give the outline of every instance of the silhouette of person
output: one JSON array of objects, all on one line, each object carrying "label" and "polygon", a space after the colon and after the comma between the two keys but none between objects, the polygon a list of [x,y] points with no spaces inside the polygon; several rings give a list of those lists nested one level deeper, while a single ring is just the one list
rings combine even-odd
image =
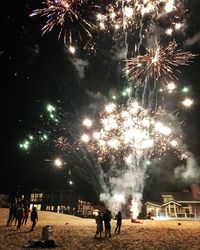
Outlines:
[{"label": "silhouette of person", "polygon": [[17,221],[18,217],[17,219],[18,212],[18,208],[17,204],[14,204],[13,212],[13,216],[11,221],[10,222],[10,227],[15,219],[15,227],[17,223]]},{"label": "silhouette of person", "polygon": [[32,226],[30,231],[34,231],[36,225],[36,221],[38,221],[38,216],[37,212],[36,207],[33,207],[31,212],[31,216]]},{"label": "silhouette of person", "polygon": [[119,235],[122,223],[122,216],[120,211],[119,211],[115,218],[117,221],[116,228],[115,229],[115,233],[118,233]]},{"label": "silhouette of person", "polygon": [[106,238],[108,233],[109,237],[111,237],[111,223],[110,225],[111,217],[111,213],[107,208],[106,211],[103,216],[104,223],[105,227],[105,236]]},{"label": "silhouette of person", "polygon": [[17,229],[20,229],[22,224],[22,221],[24,213],[22,205],[20,205],[17,210],[17,218],[18,224],[17,225]]},{"label": "silhouette of person", "polygon": [[12,221],[14,217],[15,209],[15,205],[13,204],[11,204],[9,208],[9,213],[7,222],[7,226],[10,226]]},{"label": "silhouette of person", "polygon": [[26,225],[27,223],[28,218],[29,216],[30,210],[28,206],[25,206],[24,209],[24,214],[22,222],[22,225]]},{"label": "silhouette of person", "polygon": [[98,214],[95,219],[96,221],[97,226],[95,236],[94,238],[97,238],[98,234],[100,239],[101,238],[101,234],[103,231],[103,217],[102,217],[100,212],[98,212]]}]

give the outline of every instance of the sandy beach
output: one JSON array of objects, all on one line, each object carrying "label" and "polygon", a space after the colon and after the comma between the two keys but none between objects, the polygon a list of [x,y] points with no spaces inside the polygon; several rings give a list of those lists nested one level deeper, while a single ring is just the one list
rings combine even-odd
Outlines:
[{"label": "sandy beach", "polygon": [[116,221],[112,219],[112,237],[110,238],[94,239],[94,236],[96,228],[95,219],[86,219],[68,215],[42,211],[38,211],[39,221],[34,232],[30,232],[31,224],[30,219],[27,224],[28,225],[22,227],[20,230],[16,230],[16,226],[7,227],[6,223],[8,215],[8,209],[0,209],[0,250],[9,250],[28,249],[24,247],[30,239],[40,240],[41,238],[42,226],[51,225],[53,229],[53,232],[51,237],[58,246],[54,249],[61,250],[92,249],[130,249],[165,250],[165,249],[172,250],[200,250],[200,221],[185,221],[165,220],[161,221],[147,220],[141,220],[141,223],[131,223],[131,220],[123,220],[121,234],[115,234],[114,232]]}]

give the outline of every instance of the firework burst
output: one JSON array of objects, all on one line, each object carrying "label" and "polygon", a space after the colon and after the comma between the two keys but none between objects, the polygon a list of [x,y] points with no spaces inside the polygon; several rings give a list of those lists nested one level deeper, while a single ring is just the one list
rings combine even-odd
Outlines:
[{"label": "firework burst", "polygon": [[176,20],[180,20],[184,12],[183,5],[181,1],[167,0],[129,0],[121,1],[123,0],[118,0],[113,4],[109,4],[105,14],[98,13],[97,18],[99,25],[101,29],[106,29],[110,26],[116,30],[131,28],[129,29],[135,29],[140,28],[143,17],[148,16],[153,22],[161,18],[165,17],[169,14],[172,16],[176,17]]},{"label": "firework burst", "polygon": [[139,106],[137,102],[131,101],[126,105],[116,106],[115,104],[111,103],[105,106],[104,111],[100,113],[100,120],[99,124],[94,123],[94,125],[89,127],[87,125],[87,132],[82,135],[81,139],[89,150],[97,153],[100,161],[104,160],[108,156],[113,160],[122,158],[126,163],[136,157],[148,157],[152,158],[157,157],[169,150],[172,149],[178,152],[183,151],[179,147],[180,136],[176,134],[175,129],[165,125],[165,123],[161,121],[164,120],[168,123],[171,123],[164,111],[159,110],[155,113],[151,113]]},{"label": "firework burst", "polygon": [[45,8],[39,9],[34,10],[29,16],[39,16],[47,18],[46,24],[42,27],[43,34],[52,30],[56,26],[60,26],[59,39],[63,34],[66,43],[68,42],[71,44],[76,37],[82,37],[82,31],[88,35],[86,36],[92,37],[91,30],[95,29],[96,27],[91,17],[91,12],[95,12],[100,8],[96,5],[90,5],[89,1],[85,0],[45,0]]},{"label": "firework burst", "polygon": [[188,65],[193,60],[196,55],[189,52],[185,52],[177,48],[177,44],[174,40],[165,47],[163,47],[157,43],[155,45],[152,49],[149,49],[147,54],[138,56],[127,60],[127,65],[123,68],[126,75],[128,74],[130,78],[134,83],[139,84],[144,81],[146,77],[154,79],[157,81],[163,79],[164,79],[168,84],[169,80],[177,79],[176,73],[179,72],[178,67],[184,65]]},{"label": "firework burst", "polygon": [[56,139],[54,141],[56,148],[60,149],[62,151],[74,152],[79,150],[79,145],[75,142],[71,141],[73,140],[70,141],[67,137],[61,136]]},{"label": "firework burst", "polygon": [[65,136],[61,136],[53,142],[55,142],[55,145],[58,149],[63,150],[61,151],[67,150],[68,146],[68,142],[67,138],[63,137]]}]

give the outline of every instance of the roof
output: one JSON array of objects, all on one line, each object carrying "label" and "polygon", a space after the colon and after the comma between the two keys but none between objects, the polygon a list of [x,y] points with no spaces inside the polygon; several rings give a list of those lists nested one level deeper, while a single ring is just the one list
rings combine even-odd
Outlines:
[{"label": "roof", "polygon": [[183,204],[200,204],[200,201],[193,200],[195,201],[177,201],[178,203]]},{"label": "roof", "polygon": [[167,206],[167,205],[172,203],[178,205],[176,206],[181,206],[181,204],[180,204],[176,201],[172,200],[167,202],[163,204],[162,203],[162,207]]},{"label": "roof", "polygon": [[153,202],[146,202],[145,205],[154,205],[152,206],[162,207],[162,204],[160,204]]},{"label": "roof", "polygon": [[191,201],[193,200],[192,195],[189,191],[187,192],[169,192],[161,193],[161,196],[166,195],[172,195],[173,199],[177,201]]}]

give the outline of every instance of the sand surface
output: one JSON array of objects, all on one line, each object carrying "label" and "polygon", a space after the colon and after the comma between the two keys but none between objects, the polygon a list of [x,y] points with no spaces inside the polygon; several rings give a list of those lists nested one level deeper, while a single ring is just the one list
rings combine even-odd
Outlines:
[{"label": "sand surface", "polygon": [[31,239],[41,239],[42,226],[51,225],[53,229],[52,239],[54,239],[57,245],[55,249],[59,250],[98,249],[119,249],[128,250],[128,249],[163,250],[167,249],[170,250],[200,250],[200,221],[177,221],[171,220],[167,221],[143,220],[139,223],[131,223],[131,220],[123,220],[121,234],[115,234],[114,232],[116,221],[112,219],[112,237],[110,238],[94,239],[94,235],[96,228],[95,219],[85,219],[63,214],[40,211],[38,213],[39,219],[35,232],[30,232],[31,222],[28,221],[27,225],[22,227],[20,230],[16,230],[16,226],[7,227],[6,223],[8,215],[8,209],[0,209],[0,250],[11,250],[28,249],[23,247]]}]

